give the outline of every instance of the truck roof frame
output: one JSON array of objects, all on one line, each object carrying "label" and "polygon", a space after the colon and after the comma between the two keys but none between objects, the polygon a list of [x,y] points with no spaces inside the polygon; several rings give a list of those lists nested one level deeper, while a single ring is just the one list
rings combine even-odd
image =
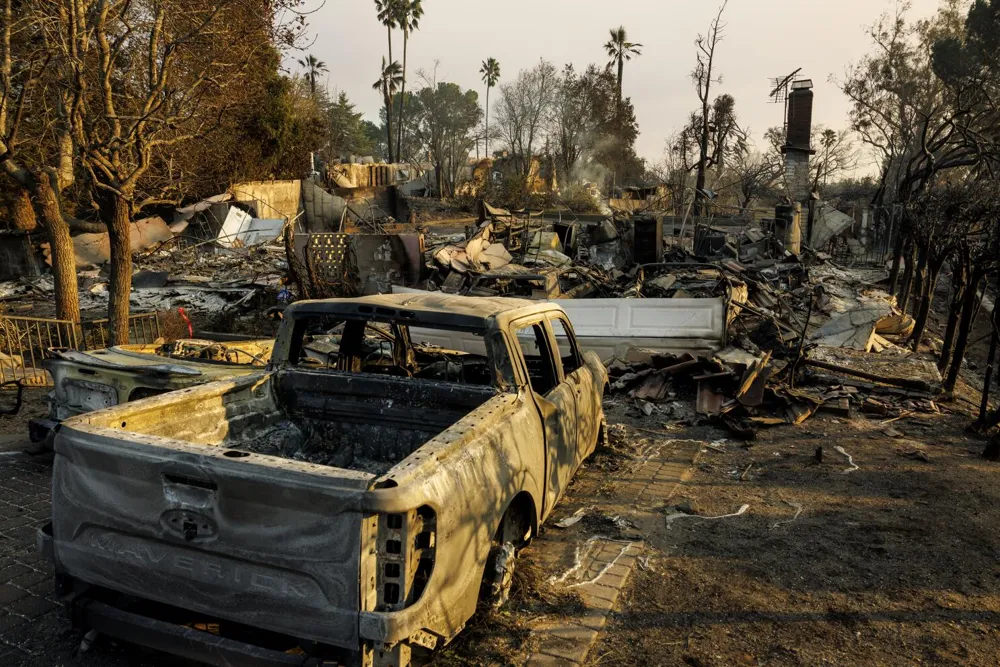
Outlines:
[{"label": "truck roof frame", "polygon": [[484,332],[491,328],[491,321],[501,327],[511,320],[541,312],[561,311],[556,304],[504,297],[471,297],[433,293],[416,295],[410,294],[378,295],[346,299],[329,299],[297,302],[285,310],[285,317],[293,320],[318,316],[337,316],[354,319],[363,319],[412,325]]}]

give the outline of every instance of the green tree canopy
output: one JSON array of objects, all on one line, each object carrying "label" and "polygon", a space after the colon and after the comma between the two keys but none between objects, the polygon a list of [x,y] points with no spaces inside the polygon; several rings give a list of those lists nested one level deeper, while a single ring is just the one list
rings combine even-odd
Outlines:
[{"label": "green tree canopy", "polygon": [[330,105],[328,110],[329,124],[329,148],[331,156],[338,157],[345,157],[349,155],[370,155],[373,151],[372,142],[366,131],[362,113],[355,111],[355,105],[351,103],[346,93],[342,91],[338,95],[337,100]]},{"label": "green tree canopy", "polygon": [[443,195],[452,194],[476,140],[475,130],[483,115],[476,91],[463,89],[455,83],[440,82],[434,87],[426,87],[418,91],[412,104],[412,113],[415,139],[430,155],[437,171],[439,192]]}]

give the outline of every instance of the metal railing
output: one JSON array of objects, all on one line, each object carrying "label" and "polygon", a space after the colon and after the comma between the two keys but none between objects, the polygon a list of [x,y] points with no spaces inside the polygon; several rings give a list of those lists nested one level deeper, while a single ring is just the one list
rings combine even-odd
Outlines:
[{"label": "metal railing", "polygon": [[[108,320],[92,320],[79,323],[66,320],[0,315],[0,384],[16,381],[32,386],[46,386],[50,381],[40,362],[51,357],[50,348],[65,348],[79,350],[101,349],[107,347],[109,337]],[[129,316],[129,344],[150,344],[160,337],[160,326],[156,312]]]},{"label": "metal railing", "polygon": [[0,384],[18,380],[28,385],[43,386],[48,383],[40,362],[50,356],[49,349],[55,347],[79,349],[79,325],[74,321],[25,317],[0,316]]},{"label": "metal railing", "polygon": [[[128,344],[151,344],[161,335],[158,317],[156,313],[143,313],[145,314],[130,315],[128,319],[129,325]],[[102,349],[108,347],[110,336],[107,318],[82,322],[80,326],[82,336],[81,340],[83,347],[78,349]]]}]

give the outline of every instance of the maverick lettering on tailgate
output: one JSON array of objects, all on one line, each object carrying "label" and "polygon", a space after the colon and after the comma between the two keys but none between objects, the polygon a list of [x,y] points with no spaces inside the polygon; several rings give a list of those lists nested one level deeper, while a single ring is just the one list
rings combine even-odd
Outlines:
[{"label": "maverick lettering on tailgate", "polygon": [[112,554],[158,571],[179,575],[190,580],[223,586],[228,589],[243,592],[263,592],[278,596],[296,598],[302,600],[314,600],[321,605],[325,597],[314,582],[303,577],[289,574],[278,575],[272,570],[263,571],[259,568],[212,555],[183,551],[171,546],[144,541],[113,533],[96,533],[89,536],[87,543],[89,547]]}]

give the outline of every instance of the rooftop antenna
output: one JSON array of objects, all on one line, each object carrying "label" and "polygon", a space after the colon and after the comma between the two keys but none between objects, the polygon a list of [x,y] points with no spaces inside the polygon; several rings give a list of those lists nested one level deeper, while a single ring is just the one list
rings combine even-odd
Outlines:
[{"label": "rooftop antenna", "polygon": [[784,108],[783,123],[784,128],[787,130],[787,119],[788,117],[787,108],[789,89],[796,76],[802,71],[801,67],[787,76],[781,77],[777,77],[770,79],[774,87],[769,95],[771,103],[778,104],[782,104]]}]

